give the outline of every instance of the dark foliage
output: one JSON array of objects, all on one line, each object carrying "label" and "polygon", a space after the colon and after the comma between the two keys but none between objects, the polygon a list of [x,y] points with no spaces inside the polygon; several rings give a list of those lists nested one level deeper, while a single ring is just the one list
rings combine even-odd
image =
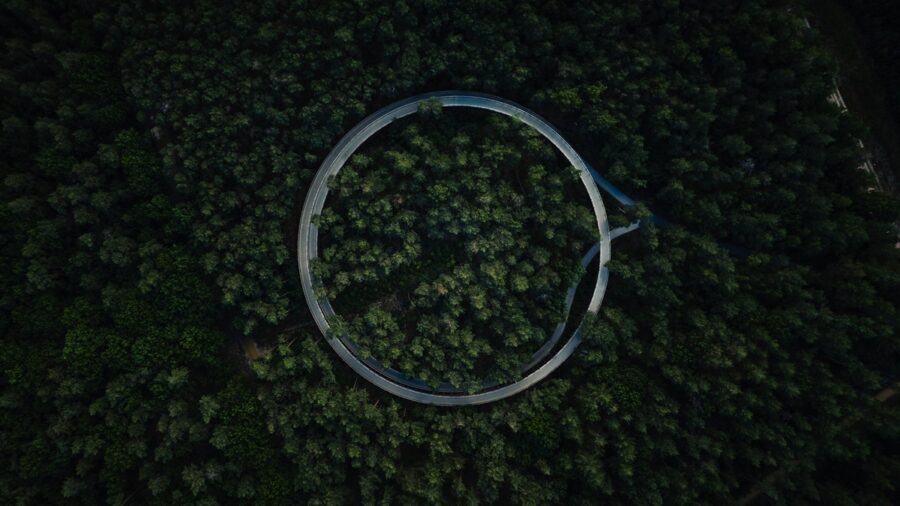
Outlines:
[{"label": "dark foliage", "polygon": [[[747,493],[775,471],[787,469],[760,497],[794,504],[818,499],[836,504],[889,503],[897,467],[896,404],[874,406],[873,396],[897,378],[900,284],[893,198],[866,192],[867,177],[857,166],[854,122],[825,100],[831,88],[832,65],[801,22],[780,1],[396,2],[363,1],[155,2],[141,0],[68,2],[11,0],[0,6],[2,118],[0,269],[0,501],[4,504],[597,504],[722,504]],[[551,378],[504,402],[472,409],[439,409],[404,402],[364,385],[310,328],[292,259],[299,208],[309,179],[332,145],[363,116],[398,98],[449,87],[485,91],[523,103],[556,124],[589,161],[616,183],[678,226],[646,227],[614,244],[609,295],[580,352]],[[230,351],[239,338],[256,338],[264,353],[249,365]],[[752,249],[748,258],[729,256],[717,240]]]},{"label": "dark foliage", "polygon": [[900,124],[900,89],[897,85],[900,81],[900,30],[898,26],[900,19],[900,3],[892,0],[860,0],[852,2],[846,0],[842,2],[858,23],[869,54],[871,54],[879,76],[882,80],[892,109],[891,113],[896,121]]}]

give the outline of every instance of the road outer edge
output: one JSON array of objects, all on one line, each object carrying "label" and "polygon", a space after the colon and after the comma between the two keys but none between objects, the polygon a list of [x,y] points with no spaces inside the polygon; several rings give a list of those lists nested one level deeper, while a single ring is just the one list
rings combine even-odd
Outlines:
[{"label": "road outer edge", "polygon": [[514,395],[541,381],[568,359],[580,343],[584,319],[567,342],[548,360],[535,370],[516,382],[493,389],[473,394],[451,395],[421,391],[395,382],[368,366],[352,352],[339,337],[330,337],[327,316],[334,314],[326,300],[324,305],[316,298],[310,263],[317,255],[318,228],[312,222],[312,218],[321,213],[328,194],[327,183],[332,176],[336,175],[357,149],[370,137],[394,121],[417,112],[420,103],[430,99],[438,99],[444,107],[465,107],[489,110],[515,118],[535,129],[553,144],[578,171],[591,201],[601,239],[584,258],[600,255],[597,278],[587,312],[596,315],[602,302],[608,282],[608,270],[606,265],[610,257],[610,238],[607,214],[598,190],[588,166],[557,130],[536,114],[517,104],[499,97],[481,93],[460,91],[442,91],[417,95],[391,104],[366,117],[345,135],[327,156],[315,175],[304,202],[298,233],[298,264],[304,295],[315,322],[335,352],[358,374],[376,386],[399,397],[421,403],[445,406],[476,405],[492,402]]}]

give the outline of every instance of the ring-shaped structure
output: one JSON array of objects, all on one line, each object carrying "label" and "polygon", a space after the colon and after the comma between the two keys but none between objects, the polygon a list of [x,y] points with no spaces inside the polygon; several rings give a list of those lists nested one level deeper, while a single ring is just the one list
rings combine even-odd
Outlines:
[{"label": "ring-shaped structure", "polygon": [[[608,219],[601,197],[586,163],[556,129],[538,115],[515,103],[492,95],[462,91],[442,91],[418,95],[390,104],[365,118],[345,135],[326,157],[315,176],[305,199],[300,220],[298,238],[298,262],[302,287],[307,304],[318,327],[337,354],[358,374],[381,389],[405,399],[427,404],[449,406],[484,404],[505,398],[520,392],[542,380],[568,359],[580,344],[584,318],[567,342],[548,359],[544,360],[556,345],[561,329],[537,352],[531,362],[525,366],[527,374],[516,382],[500,386],[491,384],[479,392],[470,394],[444,388],[432,389],[425,384],[383,367],[376,359],[359,359],[356,347],[348,337],[331,335],[328,319],[335,315],[329,301],[317,298],[309,262],[318,255],[318,227],[312,223],[312,218],[322,212],[328,192],[328,181],[339,172],[355,151],[370,137],[394,121],[417,112],[420,103],[436,98],[443,107],[464,107],[489,110],[517,119],[535,129],[555,146],[578,172],[590,199],[601,240],[584,256],[582,263],[586,266],[599,253],[599,266],[593,291],[587,310],[587,314],[596,314],[602,302],[608,281],[607,263],[610,257],[610,239]],[[574,294],[574,286],[569,293]]]}]

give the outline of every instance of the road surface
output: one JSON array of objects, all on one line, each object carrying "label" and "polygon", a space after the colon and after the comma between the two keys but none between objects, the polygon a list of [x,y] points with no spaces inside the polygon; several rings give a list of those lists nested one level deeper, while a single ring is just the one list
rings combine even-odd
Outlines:
[{"label": "road surface", "polygon": [[514,103],[501,98],[479,93],[458,91],[447,91],[422,94],[390,104],[364,119],[344,136],[325,159],[314,178],[303,206],[298,234],[298,262],[303,292],[315,322],[337,354],[360,375],[378,387],[400,397],[421,403],[446,406],[484,404],[508,397],[524,390],[545,378],[570,357],[581,341],[582,322],[567,341],[550,358],[545,357],[554,349],[546,344],[540,349],[529,365],[536,367],[515,383],[486,389],[474,394],[433,390],[397,372],[384,368],[375,360],[361,360],[357,355],[355,345],[345,336],[333,336],[327,320],[335,314],[327,300],[319,299],[315,293],[315,283],[310,268],[310,261],[317,256],[318,230],[311,219],[322,212],[328,193],[327,182],[336,175],[357,149],[370,137],[394,121],[417,112],[419,104],[426,100],[438,99],[444,107],[465,107],[489,110],[515,118],[535,129],[551,142],[579,172],[590,199],[601,240],[584,257],[583,262],[589,262],[598,254],[600,266],[587,312],[594,315],[598,311],[605,293],[608,280],[607,263],[610,257],[610,232],[605,208],[588,166],[562,136],[548,123],[534,113]]}]

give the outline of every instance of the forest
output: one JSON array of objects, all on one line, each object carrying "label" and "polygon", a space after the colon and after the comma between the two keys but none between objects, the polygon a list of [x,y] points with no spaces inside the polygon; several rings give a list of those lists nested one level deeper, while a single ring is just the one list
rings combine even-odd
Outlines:
[{"label": "forest", "polygon": [[[803,7],[784,0],[394,1],[369,0],[214,2],[8,0],[0,8],[1,159],[0,269],[0,501],[4,504],[314,504],[778,504],[891,505],[900,473],[900,410],[898,403],[900,252],[895,246],[900,203],[891,195],[868,191],[871,176],[858,169],[864,122],[829,102],[836,66],[818,31],[805,25]],[[654,212],[670,224],[645,224],[613,245],[608,293],[593,332],[566,365],[524,393],[481,407],[445,408],[406,402],[365,383],[334,354],[308,314],[296,267],[297,224],[308,184],[333,145],[366,115],[403,97],[444,89],[474,90],[515,100],[552,122],[587,161],[642,205],[627,211],[605,197],[608,210],[619,225]],[[342,247],[318,266],[334,296],[370,279],[376,288],[355,301],[363,318],[346,322],[372,350],[431,378],[471,381],[487,359],[512,362],[558,319],[558,311],[535,312],[535,297],[557,298],[583,252],[531,235],[524,249],[493,237],[495,224],[563,234],[571,245],[592,242],[568,185],[565,165],[525,131],[491,117],[452,117],[446,112],[395,126],[361,152],[335,182],[323,223],[324,249],[360,239],[427,250],[435,261],[470,262],[462,248],[438,249],[469,207],[431,209],[415,198],[436,187],[415,178],[421,170],[444,182],[448,202],[481,188],[484,198],[528,199],[518,214],[499,206],[484,222],[464,228],[470,243],[518,254],[493,280],[477,277],[469,298],[427,308],[416,302],[387,314],[370,303],[392,293],[383,281],[436,291],[420,253],[398,256],[394,271]],[[386,327],[459,313],[457,339],[474,344],[456,349],[444,332],[423,341],[422,357],[390,340],[407,336]],[[501,328],[484,334],[476,296],[487,286],[503,298],[486,309]],[[440,173],[446,153],[477,159],[485,173]],[[361,230],[353,226],[353,212],[384,225]],[[542,261],[547,278],[515,271]],[[398,187],[365,186],[388,172]],[[502,183],[503,170],[522,175],[521,186]],[[405,211],[420,213],[397,239]],[[438,350],[452,354],[452,363],[428,360]],[[520,344],[495,340],[510,327]],[[725,243],[750,253],[730,255]]]},{"label": "forest", "polygon": [[568,288],[585,274],[580,257],[599,239],[595,220],[579,176],[552,144],[526,125],[495,113],[453,109],[442,111],[440,102],[424,102],[424,110],[406,121],[396,122],[354,154],[332,184],[331,203],[319,219],[321,257],[315,269],[340,320],[332,323],[336,333],[347,333],[364,354],[425,382],[479,390],[484,382],[503,382],[518,379],[520,370],[549,337],[557,324],[567,319],[565,300]]}]

